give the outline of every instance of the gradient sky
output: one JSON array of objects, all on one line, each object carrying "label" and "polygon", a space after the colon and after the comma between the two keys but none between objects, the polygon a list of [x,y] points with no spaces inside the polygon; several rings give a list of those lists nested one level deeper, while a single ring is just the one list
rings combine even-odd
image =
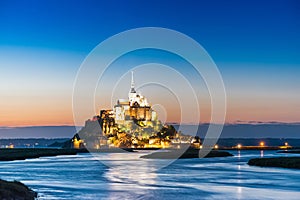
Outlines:
[{"label": "gradient sky", "polygon": [[[264,1],[168,1],[90,1],[52,0],[39,1],[25,0],[27,1],[1,0],[0,8],[0,126],[62,125],[63,124],[72,125],[72,96],[73,84],[78,70],[82,62],[92,49],[102,41],[115,34],[129,29],[149,26],[170,28],[181,32],[193,38],[205,48],[217,65],[223,77],[226,89],[228,101],[226,122],[245,121],[267,121],[300,122],[300,16],[300,4],[298,0]],[[134,63],[139,59],[162,61],[162,54],[132,54],[129,59]],[[201,113],[203,122],[209,121],[209,107],[206,103],[206,95],[199,95],[203,104]],[[178,121],[176,111],[169,108],[167,121]],[[175,57],[169,56],[166,64],[177,63]],[[156,99],[150,96],[156,103],[163,100],[158,94]],[[136,82],[143,79],[142,74]]]}]

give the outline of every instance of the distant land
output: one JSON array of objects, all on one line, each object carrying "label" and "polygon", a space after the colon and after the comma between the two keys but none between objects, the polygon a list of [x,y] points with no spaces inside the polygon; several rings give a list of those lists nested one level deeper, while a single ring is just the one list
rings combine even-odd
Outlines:
[{"label": "distant land", "polygon": [[68,140],[70,140],[70,138],[54,138],[50,139],[40,138],[15,138],[5,139],[1,138],[0,141],[0,148],[42,148],[47,147],[52,144],[57,143],[62,143]]},{"label": "distant land", "polygon": [[76,132],[76,128],[73,126],[32,126],[28,127],[0,127],[0,139],[17,138],[72,138]]},{"label": "distant land", "polygon": [[[271,122],[267,123],[257,122],[253,122],[245,124],[240,123],[230,124],[225,124],[222,131],[220,138],[300,138],[300,123],[289,123]],[[200,138],[204,137],[207,131],[209,124],[200,124],[198,129],[197,134]],[[192,131],[196,125],[187,125],[187,130],[191,129]],[[173,124],[177,130],[179,125]]]},{"label": "distant land", "polygon": [[[225,124],[220,138],[300,138],[300,123],[286,123],[272,122],[270,123],[257,123],[243,124],[239,123],[235,124]],[[0,139],[15,138],[69,138],[73,137],[76,132],[75,126],[33,126],[29,127],[0,127]],[[200,124],[197,134],[199,136],[202,138],[204,137],[208,127],[208,124]],[[197,125],[184,125],[188,130],[192,130]],[[173,124],[176,129],[178,128],[179,124]],[[188,132],[183,134],[189,134]]]}]

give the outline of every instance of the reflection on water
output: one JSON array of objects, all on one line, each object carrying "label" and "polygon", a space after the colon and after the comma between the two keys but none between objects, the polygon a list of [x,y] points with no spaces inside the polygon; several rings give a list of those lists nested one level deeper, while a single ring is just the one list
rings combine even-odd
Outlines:
[{"label": "reflection on water", "polygon": [[264,157],[264,151],[262,149],[260,152],[260,156],[261,158]]},{"label": "reflection on water", "polygon": [[21,161],[5,162],[0,162],[0,178],[7,180],[19,180],[28,185],[40,194],[40,199],[299,199],[300,192],[300,172],[296,170],[286,169],[252,167],[247,165],[247,161],[251,158],[263,156],[265,157],[276,156],[275,151],[231,151],[236,156],[232,158],[181,159],[162,169],[157,170],[164,160],[141,159],[138,157],[144,153],[99,154],[106,165],[103,164],[94,157],[88,154],[82,154],[74,156],[65,156],[51,157]]},{"label": "reflection on water", "polygon": [[236,157],[241,158],[241,150],[237,150],[237,154]]}]

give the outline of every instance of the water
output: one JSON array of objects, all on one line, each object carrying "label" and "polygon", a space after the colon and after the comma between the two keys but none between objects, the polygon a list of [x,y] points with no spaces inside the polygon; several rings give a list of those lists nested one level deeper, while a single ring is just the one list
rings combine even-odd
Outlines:
[{"label": "water", "polygon": [[0,162],[0,178],[6,180],[18,180],[24,183],[39,193],[39,199],[158,199],[266,199],[299,199],[300,193],[300,170],[273,168],[265,168],[248,166],[247,161],[251,158],[264,156],[265,157],[278,156],[275,151],[244,151],[240,152],[236,151],[231,151],[236,156],[229,158],[185,159],[179,160],[164,168],[157,171],[154,170],[157,165],[164,160],[153,160],[139,159],[139,157],[145,153],[127,153],[123,154],[115,153],[100,154],[108,165],[109,163],[109,167],[105,166],[90,154],[81,154],[73,156],[66,156],[48,157],[36,159],[30,159],[23,161]]}]

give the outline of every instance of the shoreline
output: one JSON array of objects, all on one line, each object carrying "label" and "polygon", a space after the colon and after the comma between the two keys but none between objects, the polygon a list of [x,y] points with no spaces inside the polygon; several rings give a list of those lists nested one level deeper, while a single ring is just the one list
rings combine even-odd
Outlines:
[{"label": "shoreline", "polygon": [[[189,149],[184,152],[177,149],[171,148],[167,149],[151,148],[115,148],[93,149],[76,149],[54,148],[44,148],[0,148],[0,161],[10,161],[19,160],[32,159],[42,157],[54,156],[65,155],[75,155],[79,153],[123,153],[132,152],[132,153],[144,150],[152,150],[154,155],[149,154],[144,157],[156,157],[187,158],[194,158],[198,157],[199,149],[192,149],[194,148]],[[278,153],[295,153],[300,152],[295,150],[290,149],[286,150],[283,150],[279,148],[243,148],[239,149],[225,148],[220,148],[214,149],[205,157],[220,157],[233,156],[226,151],[240,151],[263,150],[278,150]],[[155,152],[158,150],[167,150],[170,152]]]}]

